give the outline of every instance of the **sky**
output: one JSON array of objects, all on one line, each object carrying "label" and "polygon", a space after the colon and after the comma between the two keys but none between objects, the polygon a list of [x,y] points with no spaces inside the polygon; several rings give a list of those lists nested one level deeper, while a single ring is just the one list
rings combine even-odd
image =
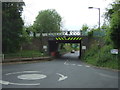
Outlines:
[{"label": "sky", "polygon": [[105,12],[106,10],[104,9],[110,6],[108,5],[114,1],[115,0],[22,0],[25,2],[26,6],[24,6],[24,10],[22,15],[23,21],[24,19],[25,26],[28,26],[33,24],[37,15],[38,15],[39,11],[49,9],[55,9],[59,14],[62,18],[63,27],[61,28],[64,30],[80,30],[83,24],[87,24],[90,27],[94,27],[96,24],[98,28],[99,17],[99,13],[98,9],[88,9],[88,7],[93,7],[100,8],[101,16],[100,14],[101,18],[101,26],[103,22],[103,15]]}]

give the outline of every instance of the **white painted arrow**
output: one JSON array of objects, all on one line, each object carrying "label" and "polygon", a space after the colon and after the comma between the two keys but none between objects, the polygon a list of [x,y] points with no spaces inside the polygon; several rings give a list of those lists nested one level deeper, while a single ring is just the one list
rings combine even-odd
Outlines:
[{"label": "white painted arrow", "polygon": [[58,81],[61,81],[66,79],[67,78],[69,77],[67,76],[65,76],[59,73],[55,73],[58,74],[60,76],[61,76]]},{"label": "white painted arrow", "polygon": [[33,84],[29,84],[19,83],[14,83],[6,81],[0,80],[0,84],[9,85],[9,84],[16,85],[40,85],[40,83]]}]

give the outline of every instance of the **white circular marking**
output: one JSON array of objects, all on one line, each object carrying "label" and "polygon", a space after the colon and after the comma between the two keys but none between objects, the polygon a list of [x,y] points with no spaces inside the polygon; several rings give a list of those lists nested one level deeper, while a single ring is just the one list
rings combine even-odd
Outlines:
[{"label": "white circular marking", "polygon": [[34,80],[43,79],[47,77],[46,75],[40,74],[25,74],[23,75],[19,75],[18,78],[24,80]]}]

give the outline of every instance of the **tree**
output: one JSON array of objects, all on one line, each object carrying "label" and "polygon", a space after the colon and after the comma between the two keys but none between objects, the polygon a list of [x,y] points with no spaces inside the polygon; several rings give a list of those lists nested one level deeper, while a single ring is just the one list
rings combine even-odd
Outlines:
[{"label": "tree", "polygon": [[87,31],[89,28],[87,24],[83,24],[82,28],[81,29],[83,35],[86,35],[87,33]]},{"label": "tree", "polygon": [[111,24],[111,28],[110,31],[111,29],[110,33],[110,37],[113,42],[114,47],[116,48],[120,48],[120,12],[116,11],[118,12],[116,12],[112,15]]},{"label": "tree", "polygon": [[14,52],[20,48],[21,38],[22,33],[22,29],[24,24],[22,19],[21,16],[23,9],[24,4],[25,6],[24,2],[3,2],[2,5],[2,52],[5,53],[10,52]]},{"label": "tree", "polygon": [[87,24],[83,24],[81,31],[82,30],[83,31],[87,31],[89,28]]},{"label": "tree", "polygon": [[36,31],[41,33],[44,32],[48,33],[49,32],[56,32],[60,31],[62,24],[61,22],[62,20],[61,16],[55,11],[57,10],[51,9],[47,9],[49,10],[44,10],[39,12],[38,16],[37,16],[35,21],[33,25],[34,29],[36,29]]},{"label": "tree", "polygon": [[110,26],[109,33],[108,33],[111,40],[113,42],[114,48],[120,48],[120,41],[119,43],[120,39],[120,3],[119,5],[120,1],[115,1],[112,5],[111,3],[112,8],[110,9],[106,9],[108,10],[106,14],[105,14],[107,18],[110,23]]}]

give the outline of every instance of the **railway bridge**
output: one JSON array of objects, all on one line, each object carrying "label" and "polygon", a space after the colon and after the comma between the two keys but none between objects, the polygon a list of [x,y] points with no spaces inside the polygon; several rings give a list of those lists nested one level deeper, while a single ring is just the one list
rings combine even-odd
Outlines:
[{"label": "railway bridge", "polygon": [[52,52],[58,52],[58,50],[60,43],[78,43],[80,48],[79,51],[80,49],[79,53],[80,51],[79,56],[80,59],[83,54],[84,54],[85,50],[89,47],[89,39],[87,35],[88,34],[84,32],[84,33],[80,31],[60,31],[62,32],[52,33],[42,33],[42,45],[44,50],[45,48],[47,52],[51,55]]}]

